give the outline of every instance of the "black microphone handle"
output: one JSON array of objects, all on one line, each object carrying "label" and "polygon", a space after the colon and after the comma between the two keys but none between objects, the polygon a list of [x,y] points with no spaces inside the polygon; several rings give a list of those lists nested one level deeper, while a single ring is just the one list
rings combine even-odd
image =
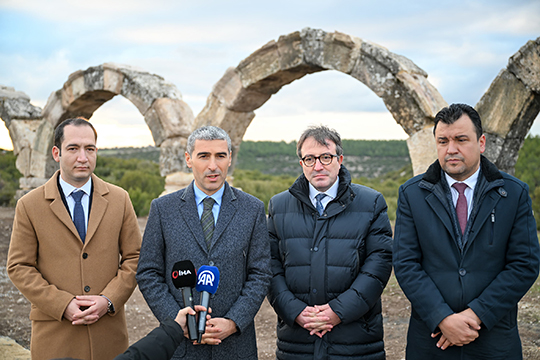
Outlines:
[{"label": "black microphone handle", "polygon": [[[198,339],[196,321],[196,316],[188,314],[187,317],[187,324],[190,341],[194,341]],[[181,288],[183,298],[184,306],[188,306],[194,309],[192,293],[192,289],[188,287]]]},{"label": "black microphone handle", "polygon": [[205,333],[206,321],[207,314],[209,306],[210,294],[210,293],[206,291],[202,291],[201,294],[201,306],[205,307],[206,311],[203,311],[199,312],[198,327],[198,343],[201,343],[202,339],[202,335]]}]

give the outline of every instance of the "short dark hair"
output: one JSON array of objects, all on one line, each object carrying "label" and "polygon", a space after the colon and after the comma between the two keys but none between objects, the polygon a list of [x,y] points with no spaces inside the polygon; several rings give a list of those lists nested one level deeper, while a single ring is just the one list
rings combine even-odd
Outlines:
[{"label": "short dark hair", "polygon": [[341,156],[343,153],[341,138],[338,132],[325,126],[321,125],[322,126],[311,126],[305,130],[298,141],[297,146],[297,154],[300,159],[302,158],[301,149],[306,139],[313,137],[315,141],[321,145],[325,146],[329,146],[327,140],[334,142],[336,146],[336,155]]},{"label": "short dark hair", "polygon": [[89,126],[93,130],[95,137],[96,142],[97,140],[97,133],[95,129],[91,123],[87,119],[83,117],[75,117],[77,118],[72,118],[64,120],[61,124],[59,124],[55,130],[54,135],[54,144],[61,152],[61,146],[64,139],[64,128],[69,125],[78,126]]},{"label": "short dark hair", "polygon": [[232,143],[230,138],[226,131],[218,127],[212,126],[205,126],[197,129],[192,132],[188,138],[187,143],[186,151],[191,157],[195,144],[195,140],[224,140],[227,142],[229,154],[231,153],[232,149]]},{"label": "short dark hair", "polygon": [[482,136],[483,132],[481,120],[479,115],[477,111],[472,107],[468,105],[459,103],[451,104],[451,105],[440,110],[436,115],[434,121],[435,125],[434,126],[433,132],[434,136],[438,123],[441,122],[448,125],[452,124],[465,114],[470,118],[475,128],[478,140]]}]

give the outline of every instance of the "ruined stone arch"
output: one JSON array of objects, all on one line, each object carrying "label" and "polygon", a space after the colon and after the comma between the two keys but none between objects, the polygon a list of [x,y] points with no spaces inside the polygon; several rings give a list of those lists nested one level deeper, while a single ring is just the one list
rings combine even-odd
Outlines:
[{"label": "ruined stone arch", "polygon": [[[282,36],[276,41],[271,41],[245,59],[235,68],[229,68],[224,75],[215,85],[205,107],[195,120],[196,126],[210,124],[224,128],[231,135],[234,150],[238,149],[245,131],[255,116],[254,111],[260,107],[284,86],[306,75],[327,70],[337,70],[362,82],[381,98],[395,119],[410,137],[408,143],[415,172],[422,172],[433,161],[435,152],[432,140],[425,142],[432,138],[431,131],[435,114],[447,104],[434,86],[429,83],[426,73],[407,58],[393,53],[379,45],[339,32],[329,33],[316,29],[306,29]],[[424,161],[426,153],[431,155],[428,162]]]},{"label": "ruined stone arch", "polygon": [[[271,41],[240,62],[236,68],[229,68],[221,79],[215,84],[205,107],[195,119],[190,108],[182,99],[176,87],[159,76],[128,66],[108,63],[71,74],[63,88],[51,94],[43,111],[31,104],[28,96],[9,87],[0,86],[0,116],[8,127],[17,159],[17,167],[24,177],[21,181],[21,188],[28,190],[37,187],[48,179],[55,167],[50,153],[54,128],[64,119],[75,116],[90,117],[96,109],[116,95],[122,95],[133,103],[142,114],[150,129],[156,145],[161,149],[160,164],[161,174],[167,176],[168,192],[191,182],[191,175],[186,173],[183,155],[189,134],[197,127],[209,124],[221,127],[229,133],[233,142],[234,159],[247,128],[255,116],[254,111],[260,107],[284,86],[308,74],[326,70],[336,70],[349,75],[363,83],[382,99],[389,111],[410,137],[407,141],[415,175],[423,172],[436,157],[432,130],[434,114],[447,104],[435,88],[427,79],[427,74],[410,60],[376,44],[340,32],[328,33],[321,30],[306,28]],[[508,66],[500,72],[476,107],[482,119],[488,143],[486,154],[500,169],[512,173],[521,146],[540,109],[540,37],[527,43],[509,59]]]},{"label": "ruined stone arch", "polygon": [[[195,127],[210,124],[224,128],[231,135],[234,150],[238,150],[244,133],[255,116],[254,111],[260,107],[284,86],[306,75],[326,70],[336,70],[349,75],[363,83],[381,98],[396,121],[409,136],[407,142],[415,174],[423,173],[436,158],[435,145],[432,132],[434,115],[447,104],[435,87],[428,82],[426,73],[406,57],[398,55],[379,45],[339,32],[328,33],[322,30],[307,28],[281,37],[276,41],[271,41],[240,62],[236,68],[229,68],[224,75],[215,85],[205,107],[195,119]],[[502,71],[476,106],[482,119],[488,143],[486,154],[500,169],[512,173],[523,141],[540,109],[540,37],[534,41],[530,41],[511,57],[507,68]]]},{"label": "ruined stone arch", "polygon": [[102,105],[117,95],[123,96],[134,104],[142,115],[151,132],[156,146],[161,148],[161,163],[162,175],[168,175],[163,169],[178,171],[184,168],[177,156],[171,156],[178,148],[184,149],[193,125],[194,117],[190,108],[182,99],[180,91],[171,83],[165,81],[162,77],[129,66],[106,63],[105,64],[72,73],[61,89],[51,94],[43,111],[43,119],[34,146],[36,159],[32,159],[33,166],[37,159],[38,163],[47,164],[46,169],[35,169],[32,175],[39,176],[44,172],[46,178],[50,177],[55,164],[49,155],[53,140],[53,132],[55,127],[64,120],[71,117],[82,116],[88,118]]}]

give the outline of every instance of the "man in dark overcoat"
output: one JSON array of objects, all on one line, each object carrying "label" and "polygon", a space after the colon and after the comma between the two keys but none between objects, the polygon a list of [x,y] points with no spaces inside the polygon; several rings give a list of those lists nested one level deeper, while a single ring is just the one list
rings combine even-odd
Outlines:
[{"label": "man in dark overcoat", "polygon": [[394,269],[399,283],[412,305],[412,311],[407,338],[407,359],[466,359],[507,360],[523,358],[517,324],[518,302],[538,277],[540,253],[535,220],[532,212],[528,186],[514,177],[500,171],[482,155],[486,144],[479,115],[472,107],[462,104],[454,104],[443,109],[436,115],[434,131],[438,158],[424,174],[415,177],[400,186],[394,242]]}]

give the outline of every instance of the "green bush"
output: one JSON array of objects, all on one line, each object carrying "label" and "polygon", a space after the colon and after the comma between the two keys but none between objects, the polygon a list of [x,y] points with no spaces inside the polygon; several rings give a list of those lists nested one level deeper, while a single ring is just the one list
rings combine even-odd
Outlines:
[{"label": "green bush", "polygon": [[528,136],[525,140],[522,149],[520,150],[518,159],[515,168],[515,176],[528,184],[532,201],[532,205],[534,212],[536,221],[537,229],[540,230],[540,136]]},{"label": "green bush", "polygon": [[104,180],[117,185],[123,188],[128,192],[137,216],[144,216],[148,215],[151,201],[162,193],[164,189],[164,178],[160,176],[159,165],[149,160],[131,159],[123,159],[105,156],[100,156],[98,159],[95,174]]},{"label": "green bush", "polygon": [[0,206],[15,206],[15,201],[14,197],[19,187],[19,179],[23,176],[15,167],[16,158],[12,151],[0,150]]}]

